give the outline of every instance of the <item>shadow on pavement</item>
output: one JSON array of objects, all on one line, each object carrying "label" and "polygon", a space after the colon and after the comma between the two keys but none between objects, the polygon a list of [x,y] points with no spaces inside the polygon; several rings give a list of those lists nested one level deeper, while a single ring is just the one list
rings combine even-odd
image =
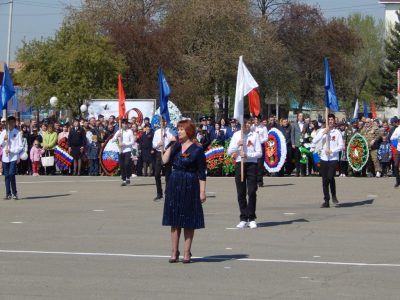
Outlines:
[{"label": "shadow on pavement", "polygon": [[339,208],[353,207],[367,205],[371,205],[374,201],[374,199],[369,199],[367,200],[366,200],[355,202],[339,203],[339,204],[335,206]]},{"label": "shadow on pavement", "polygon": [[290,183],[286,183],[284,184],[270,184],[264,185],[260,188],[273,187],[278,187],[291,186],[296,184]]},{"label": "shadow on pavement", "polygon": [[303,218],[302,219],[298,219],[286,221],[276,222],[269,222],[257,223],[257,226],[260,227],[270,227],[284,225],[288,225],[299,222],[309,222],[309,221]]},{"label": "shadow on pavement", "polygon": [[52,195],[38,196],[32,196],[21,198],[21,200],[27,200],[44,199],[52,198],[63,197],[69,196],[72,194],[60,194],[56,195]]},{"label": "shadow on pavement", "polygon": [[129,185],[127,185],[127,187],[131,187],[144,186],[153,186],[156,184],[154,183],[137,183],[131,182],[131,184]]},{"label": "shadow on pavement", "polygon": [[195,262],[221,262],[235,260],[239,259],[248,258],[248,255],[246,254],[233,254],[231,255],[222,255],[208,256],[200,258],[193,258],[192,261]]}]

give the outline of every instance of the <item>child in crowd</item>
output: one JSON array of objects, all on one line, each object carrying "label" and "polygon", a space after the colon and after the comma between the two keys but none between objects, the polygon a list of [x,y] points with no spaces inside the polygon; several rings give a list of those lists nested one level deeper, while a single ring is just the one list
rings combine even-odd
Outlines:
[{"label": "child in crowd", "polygon": [[388,141],[388,138],[386,134],[382,134],[382,141],[379,147],[378,152],[378,159],[381,165],[382,171],[382,176],[387,176],[387,170],[390,163],[392,157],[392,153],[391,149],[390,144]]},{"label": "child in crowd", "polygon": [[88,147],[88,151],[87,155],[89,160],[89,175],[94,176],[98,176],[99,174],[99,157],[100,147],[98,142],[97,135],[93,134],[91,138],[92,140]]},{"label": "child in crowd", "polygon": [[44,150],[40,148],[40,144],[38,140],[34,140],[34,142],[30,152],[30,157],[32,164],[32,175],[35,176],[39,176],[39,170],[40,166],[41,158],[45,151]]}]

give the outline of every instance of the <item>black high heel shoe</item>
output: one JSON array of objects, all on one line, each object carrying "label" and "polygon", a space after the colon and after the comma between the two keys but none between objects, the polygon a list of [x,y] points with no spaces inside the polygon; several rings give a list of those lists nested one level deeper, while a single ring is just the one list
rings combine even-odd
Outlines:
[{"label": "black high heel shoe", "polygon": [[191,257],[192,257],[192,253],[190,251],[189,258],[190,259],[183,259],[182,262],[183,264],[187,264],[192,262]]},{"label": "black high heel shoe", "polygon": [[176,253],[176,257],[175,258],[171,258],[169,259],[169,263],[177,263],[179,260],[179,256],[180,254],[179,249]]}]

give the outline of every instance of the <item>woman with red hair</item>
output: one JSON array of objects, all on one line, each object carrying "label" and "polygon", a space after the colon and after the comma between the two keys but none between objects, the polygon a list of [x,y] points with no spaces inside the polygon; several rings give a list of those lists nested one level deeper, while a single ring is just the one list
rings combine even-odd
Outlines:
[{"label": "woman with red hair", "polygon": [[206,181],[206,161],[204,152],[202,147],[193,142],[196,133],[194,124],[189,120],[184,120],[177,123],[179,141],[169,148],[164,154],[162,158],[164,164],[172,162],[172,170],[166,191],[162,224],[165,226],[171,226],[171,233],[172,253],[169,262],[174,263],[179,261],[179,241],[182,227],[184,230],[184,253],[182,263],[191,263],[191,247],[195,229],[204,228],[204,216],[202,206],[206,199],[205,193]]}]

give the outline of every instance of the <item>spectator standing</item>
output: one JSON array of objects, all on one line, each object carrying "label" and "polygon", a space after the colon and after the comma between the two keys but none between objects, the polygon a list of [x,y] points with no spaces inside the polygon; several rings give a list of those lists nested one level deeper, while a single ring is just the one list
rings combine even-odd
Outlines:
[{"label": "spectator standing", "polygon": [[35,140],[30,151],[30,158],[32,165],[32,175],[35,176],[39,176],[39,172],[41,160],[41,158],[45,151],[41,148],[40,147],[40,142],[37,140]]},{"label": "spectator standing", "polygon": [[390,162],[392,158],[392,153],[391,149],[390,144],[388,141],[388,138],[386,134],[382,134],[382,141],[379,147],[378,152],[378,159],[381,165],[382,175],[382,176],[386,177],[387,175],[387,170],[390,164]]},{"label": "spectator standing", "polygon": [[81,127],[78,120],[77,119],[73,121],[73,126],[70,131],[69,136],[68,144],[69,148],[69,152],[70,154],[73,158],[74,159],[73,164],[73,175],[76,176],[80,176],[81,172],[82,160],[82,156],[84,149],[84,148],[86,141],[86,137],[85,132]]}]

